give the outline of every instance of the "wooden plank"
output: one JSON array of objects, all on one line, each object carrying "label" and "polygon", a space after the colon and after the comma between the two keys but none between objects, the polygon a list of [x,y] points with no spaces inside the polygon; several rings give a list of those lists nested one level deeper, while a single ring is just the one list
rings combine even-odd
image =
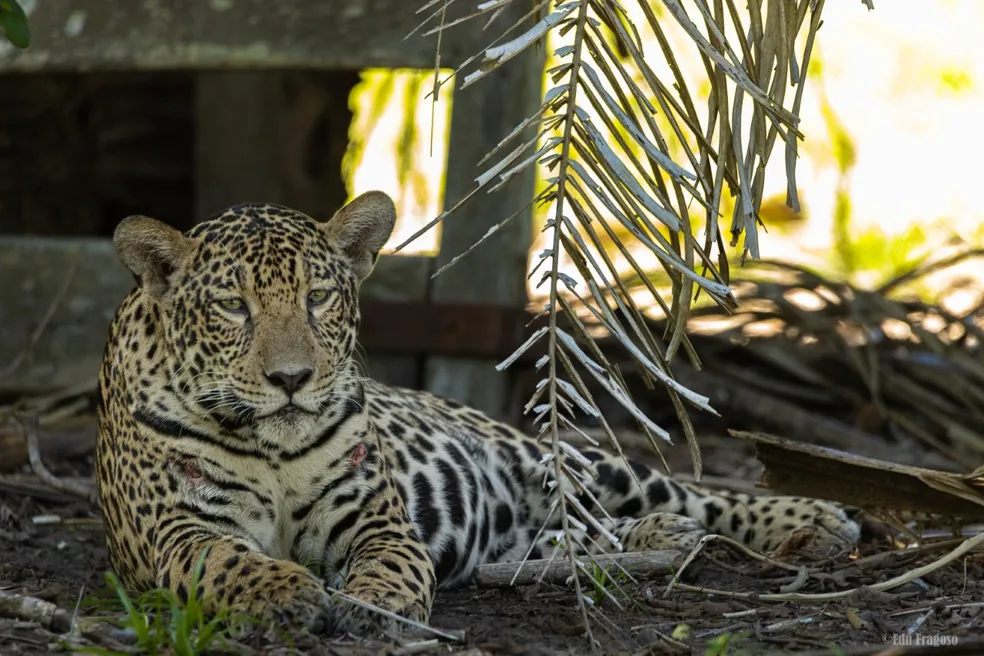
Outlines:
[{"label": "wooden plank", "polygon": [[524,310],[484,304],[450,304],[389,302],[374,300],[362,303],[360,339],[361,346],[371,352],[441,354],[466,357],[505,358],[524,340],[524,327],[534,317]]},{"label": "wooden plank", "polygon": [[347,146],[352,113],[349,107],[349,94],[361,78],[357,71],[224,71],[197,73],[195,87],[196,158],[196,216],[204,218],[230,205],[251,201],[279,203],[325,220],[344,204],[348,194],[342,176],[342,162]]},{"label": "wooden plank", "polygon": [[[371,275],[366,279],[361,296],[364,306],[367,299],[390,302],[425,302],[430,275],[433,270],[433,258],[428,256],[382,255]],[[420,387],[422,358],[417,354],[366,351],[360,349],[367,375],[375,380],[391,385],[416,389]]]},{"label": "wooden plank", "polygon": [[903,465],[889,460],[881,460],[764,433],[730,430],[730,436],[754,443],[758,459],[764,467],[761,483],[773,493],[824,499],[867,510],[883,510],[984,520],[984,484],[975,473],[956,473],[916,466]]},{"label": "wooden plank", "polygon": [[194,101],[195,133],[195,216],[201,220],[226,207],[243,202],[265,202],[285,204],[282,187],[275,170],[276,160],[275,155],[276,139],[273,133],[277,131],[275,91],[281,76],[275,72],[236,71],[232,72],[207,72],[196,75]]},{"label": "wooden plank", "polygon": [[[133,278],[119,261],[110,240],[90,238],[67,239],[18,237],[1,237],[0,242],[0,340],[0,375],[14,360],[24,358],[12,373],[0,378],[0,391],[41,390],[75,383],[97,375],[108,327],[118,304],[134,285]],[[404,300],[416,296],[423,297],[432,263],[429,257],[395,255],[381,257],[374,273],[363,285],[362,299]],[[32,346],[32,335],[35,331],[38,335]],[[43,321],[50,310],[49,321]]]},{"label": "wooden plank", "polygon": [[[474,179],[480,172],[476,164],[520,122],[535,112],[541,102],[545,48],[529,49],[463,92],[456,90],[453,97],[445,197],[445,206],[450,207],[475,186]],[[531,210],[522,212],[453,268],[434,279],[430,295],[431,302],[484,303],[520,309],[527,304],[526,277],[532,226]],[[425,388],[436,394],[455,399],[503,419],[511,419],[508,375],[495,372],[495,360],[436,356],[428,359],[425,368]],[[483,237],[494,224],[510,216],[532,201],[535,191],[535,167],[530,167],[493,194],[480,193],[443,224],[439,255],[436,264],[441,267]],[[528,9],[523,3],[512,3],[497,21],[505,25],[511,24]],[[522,141],[533,137],[531,132],[522,136]]]},{"label": "wooden plank", "polygon": [[[357,70],[370,67],[399,68],[432,68],[436,50],[436,36],[405,38],[424,16],[415,14],[421,3],[397,0],[130,0],[124,9],[121,3],[102,0],[48,0],[30,3],[31,47],[19,51],[5,42],[0,45],[0,72],[148,70],[181,69],[261,69],[304,68]],[[473,36],[468,29],[449,30],[442,40],[442,65],[454,68],[474,52]],[[471,9],[468,3],[453,3],[448,9],[448,20]]]}]

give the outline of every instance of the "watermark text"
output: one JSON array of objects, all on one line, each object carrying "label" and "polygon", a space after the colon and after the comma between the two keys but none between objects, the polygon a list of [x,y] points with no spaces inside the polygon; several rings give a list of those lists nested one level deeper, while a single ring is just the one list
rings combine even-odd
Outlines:
[{"label": "watermark text", "polygon": [[930,634],[887,633],[882,636],[884,644],[896,646],[930,646],[935,647],[956,645],[958,642],[958,637],[950,635]]}]

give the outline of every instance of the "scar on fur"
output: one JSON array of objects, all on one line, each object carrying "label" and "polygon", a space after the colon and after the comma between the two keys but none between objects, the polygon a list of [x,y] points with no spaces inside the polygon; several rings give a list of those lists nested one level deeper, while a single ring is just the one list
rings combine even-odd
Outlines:
[{"label": "scar on fur", "polygon": [[177,466],[188,482],[193,487],[197,487],[205,484],[209,482],[208,478],[203,473],[193,458],[185,457],[178,457],[172,463]]},{"label": "scar on fur", "polygon": [[364,459],[367,453],[366,445],[360,441],[353,449],[349,458],[349,462],[352,467],[358,466]]}]

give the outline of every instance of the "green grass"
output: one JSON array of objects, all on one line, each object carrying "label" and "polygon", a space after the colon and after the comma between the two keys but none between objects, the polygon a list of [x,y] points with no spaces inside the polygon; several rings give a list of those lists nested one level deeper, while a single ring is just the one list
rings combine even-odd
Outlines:
[{"label": "green grass", "polygon": [[[109,571],[105,575],[108,587],[89,597],[84,605],[89,608],[97,608],[110,615],[107,619],[121,628],[132,630],[135,640],[135,648],[141,653],[151,656],[162,654],[177,656],[197,656],[204,653],[217,642],[228,636],[228,629],[234,621],[243,621],[239,618],[232,618],[227,611],[207,616],[198,589],[205,554],[203,553],[194,571],[187,601],[182,601],[172,590],[156,589],[144,593],[136,601],[130,597],[117,577]],[[134,653],[118,651],[101,647],[75,645],[70,647],[76,652],[101,656],[121,656]]]},{"label": "green grass", "polygon": [[600,606],[609,595],[619,590],[619,584],[627,583],[628,579],[624,571],[619,570],[616,565],[610,565],[607,567],[602,567],[592,560],[591,565],[591,578],[590,582],[593,588],[593,591],[584,595],[596,606]]},{"label": "green grass", "polygon": [[735,643],[740,641],[748,637],[747,631],[735,634],[729,633],[725,633],[715,637],[707,642],[707,647],[705,651],[705,656],[744,656],[747,652],[735,646]]}]

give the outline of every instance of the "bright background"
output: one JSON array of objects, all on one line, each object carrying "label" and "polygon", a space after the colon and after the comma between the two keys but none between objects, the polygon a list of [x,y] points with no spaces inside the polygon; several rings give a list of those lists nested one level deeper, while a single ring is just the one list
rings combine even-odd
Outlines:
[{"label": "bright background", "polygon": [[[762,215],[768,232],[760,231],[762,257],[801,261],[830,275],[868,286],[885,280],[917,258],[966,243],[982,244],[984,205],[980,201],[984,131],[978,127],[984,112],[984,3],[979,0],[880,1],[870,13],[858,0],[827,2],[803,101],[798,185],[804,211],[797,217],[784,207],[785,181],[781,145],[776,147],[771,160]],[[446,86],[436,107],[426,95],[434,73],[369,71],[351,99],[357,114],[351,135],[358,138],[348,179],[352,195],[374,188],[385,190],[397,198],[401,216],[389,246],[398,244],[440,212],[450,101]],[[434,253],[438,245],[438,228],[417,239],[404,252]],[[686,51],[679,56],[688,69],[699,62]],[[452,220],[468,220],[465,213]]]}]

